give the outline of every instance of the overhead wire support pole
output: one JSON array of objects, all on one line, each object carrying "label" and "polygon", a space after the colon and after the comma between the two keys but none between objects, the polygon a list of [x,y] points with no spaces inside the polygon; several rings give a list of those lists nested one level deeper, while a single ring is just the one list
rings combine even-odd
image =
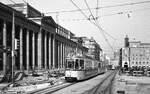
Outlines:
[{"label": "overhead wire support pole", "polygon": [[99,5],[98,7],[99,3],[99,0],[97,0],[97,4],[96,11],[96,19],[98,19],[98,9]]},{"label": "overhead wire support pole", "polygon": [[14,55],[15,51],[15,14],[13,10],[13,14],[12,27],[12,53],[11,51],[12,57],[12,83],[14,83],[14,71],[15,57],[15,53]]},{"label": "overhead wire support pole", "polygon": [[[15,57],[15,13],[13,9],[12,14],[12,49],[11,50],[12,62],[11,66],[12,70],[11,68],[12,74],[10,75],[12,75],[11,79],[12,77],[12,84],[14,84],[14,71]],[[13,3],[16,4],[13,0],[9,0]]]},{"label": "overhead wire support pole", "polygon": [[59,23],[59,12],[57,12],[56,15],[56,21],[58,25]]}]

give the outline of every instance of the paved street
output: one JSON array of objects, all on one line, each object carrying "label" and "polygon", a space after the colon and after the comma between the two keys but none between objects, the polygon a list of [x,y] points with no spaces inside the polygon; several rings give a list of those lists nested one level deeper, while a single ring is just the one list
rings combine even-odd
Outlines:
[{"label": "paved street", "polygon": [[93,88],[103,81],[104,77],[105,79],[106,77],[107,76],[112,72],[110,71],[104,74],[99,75],[93,78],[83,81],[77,83],[71,86],[58,91],[53,93],[54,94],[82,94],[87,91]]}]

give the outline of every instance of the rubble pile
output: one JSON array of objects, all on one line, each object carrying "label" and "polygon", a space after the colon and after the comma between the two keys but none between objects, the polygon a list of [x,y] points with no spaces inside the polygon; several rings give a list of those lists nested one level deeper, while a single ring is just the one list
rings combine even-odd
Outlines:
[{"label": "rubble pile", "polygon": [[64,82],[64,80],[63,73],[61,76],[60,73],[56,72],[53,73],[47,72],[44,73],[41,74],[43,75],[40,75],[36,74],[36,76],[32,74],[25,77],[21,80],[17,81],[12,84],[10,84],[5,88],[1,91],[4,93],[8,93],[7,94],[9,93],[11,94],[22,93],[20,94],[35,90],[46,88],[46,87],[60,84]]}]

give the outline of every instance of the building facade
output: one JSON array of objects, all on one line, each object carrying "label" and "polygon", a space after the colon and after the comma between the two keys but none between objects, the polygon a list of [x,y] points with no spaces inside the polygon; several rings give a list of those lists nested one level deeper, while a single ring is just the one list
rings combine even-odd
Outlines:
[{"label": "building facade", "polygon": [[129,41],[129,46],[127,47],[122,48],[122,67],[150,67],[150,43],[142,43],[139,41]]},{"label": "building facade", "polygon": [[100,58],[102,51],[102,50],[99,44],[92,38],[90,39],[86,37],[82,37],[83,43],[82,42],[83,46],[84,46],[88,48],[89,49],[87,55],[90,56],[99,61],[102,60]]},{"label": "building facade", "polygon": [[[65,67],[65,58],[69,53],[78,49],[83,53],[88,51],[88,49],[82,46],[78,46],[78,43],[75,42],[69,39],[74,35],[71,32],[60,26],[56,24],[52,17],[50,16],[45,16],[41,13],[28,4],[20,3],[22,4],[9,5],[5,5],[1,3],[0,4],[0,14],[1,12],[0,19],[0,45],[2,50],[0,52],[0,71],[6,73],[7,69],[12,67],[12,58],[11,56],[15,54],[15,61],[13,65],[14,66],[14,70],[19,71],[27,71],[27,72],[31,70],[43,70],[60,69],[64,69]],[[19,48],[15,48],[15,53],[12,54],[12,44],[15,43],[18,47]],[[12,39],[13,35],[15,38],[15,40]],[[17,40],[16,42],[14,41]]]}]

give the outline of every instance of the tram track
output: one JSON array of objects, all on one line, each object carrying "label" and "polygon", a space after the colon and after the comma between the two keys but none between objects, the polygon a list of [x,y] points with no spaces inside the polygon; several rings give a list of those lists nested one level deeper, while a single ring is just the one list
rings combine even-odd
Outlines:
[{"label": "tram track", "polygon": [[26,94],[50,94],[57,91],[70,86],[76,84],[76,82],[72,82],[74,83],[65,83],[53,86],[50,86],[46,88],[42,89],[29,92]]},{"label": "tram track", "polygon": [[118,71],[115,71],[111,73],[107,76],[97,85],[93,88],[81,94],[111,94],[111,88],[112,82],[117,72]]},{"label": "tram track", "polygon": [[[116,71],[115,71],[113,72],[112,72],[109,74],[104,78],[103,78],[101,82],[93,88],[89,90],[88,90],[81,94],[112,94],[107,92],[110,91],[111,91],[111,87],[110,87],[112,83],[114,76],[115,78]],[[60,90],[76,84],[79,82],[75,82],[71,83],[65,82],[67,83],[58,84],[60,85],[50,86],[48,87],[43,89],[37,90],[30,92],[26,93],[29,94],[50,94],[56,92]],[[106,85],[103,86],[104,83],[109,81],[110,82],[109,85],[105,86]]]}]

